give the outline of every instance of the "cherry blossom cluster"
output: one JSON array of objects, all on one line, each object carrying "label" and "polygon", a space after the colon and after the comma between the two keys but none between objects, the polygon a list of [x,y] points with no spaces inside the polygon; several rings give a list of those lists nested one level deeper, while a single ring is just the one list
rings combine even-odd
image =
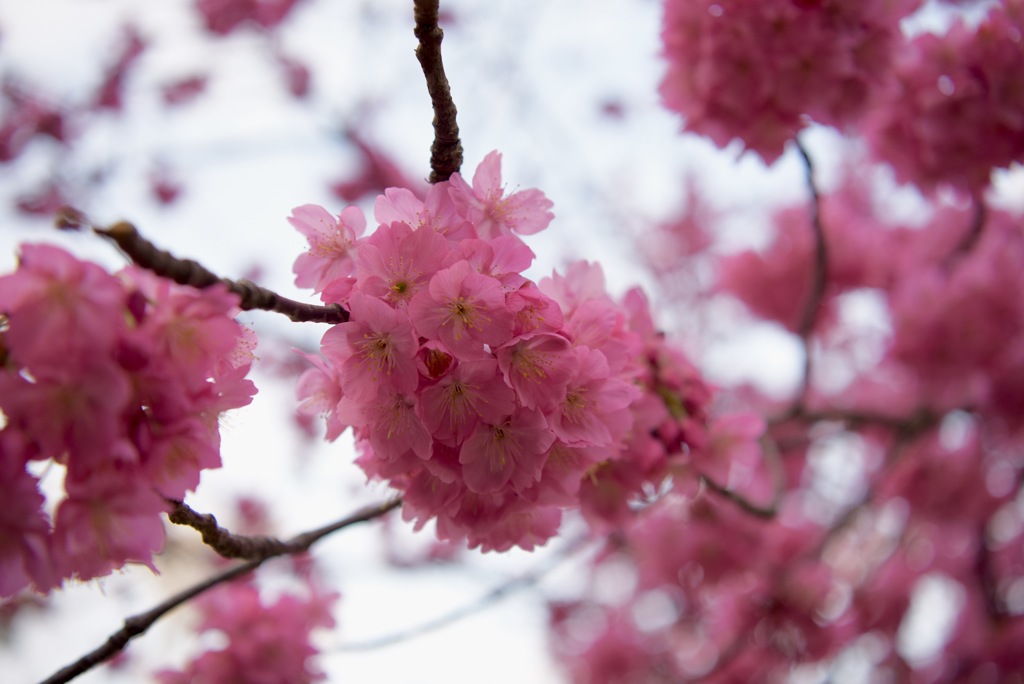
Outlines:
[{"label": "cherry blossom cluster", "polygon": [[[0,278],[0,407],[4,421],[0,436],[0,490],[7,492],[0,520],[0,595],[8,596],[30,584],[45,592],[65,578],[91,579],[133,561],[152,566],[152,555],[161,549],[164,537],[161,514],[168,509],[168,499],[178,499],[197,486],[202,470],[220,466],[218,417],[224,410],[249,404],[256,388],[245,377],[251,363],[254,338],[234,320],[238,299],[221,286],[200,290],[182,287],[132,267],[114,275],[53,245],[22,245],[17,272]],[[39,477],[32,473],[39,472],[61,491],[51,520],[47,515]],[[53,465],[64,466],[63,487]]]},{"label": "cherry blossom cluster", "polygon": [[955,23],[943,36],[925,32],[909,40],[900,32],[900,20],[919,8],[919,0],[878,0],[856,3],[828,0],[821,2],[773,1],[720,3],[710,0],[666,0],[662,47],[668,67],[660,89],[665,106],[683,115],[686,129],[707,136],[722,148],[735,138],[770,164],[782,154],[785,144],[811,121],[845,130],[859,126],[876,158],[892,165],[899,179],[929,191],[946,184],[973,194],[987,187],[993,170],[1024,159],[1024,75],[1024,4],[1017,0],[993,3],[981,24]]},{"label": "cherry blossom cluster", "polygon": [[[407,189],[389,188],[375,203],[376,231],[364,238],[365,218],[354,206],[334,217],[318,206],[299,207],[290,220],[309,240],[309,250],[296,261],[297,284],[319,291],[324,301],[344,305],[352,319],[327,331],[314,367],[301,378],[299,392],[305,411],[325,414],[330,440],[352,426],[361,454],[358,463],[372,477],[385,479],[404,494],[403,514],[421,525],[436,518],[439,537],[489,549],[530,548],[555,534],[563,507],[584,505],[595,520],[616,518],[645,481],[665,475],[666,440],[681,444],[703,415],[703,386],[691,365],[672,373],[684,360],[660,359],[645,299],[633,292],[620,304],[607,296],[600,267],[582,262],[537,284],[522,275],[534,256],[518,236],[536,233],[551,222],[550,202],[538,189],[506,193],[501,184],[499,153],[493,152],[482,161],[470,186],[459,174],[430,188],[423,200]],[[655,388],[654,373],[666,378]]]},{"label": "cherry blossom cluster", "polygon": [[[551,606],[556,653],[574,682],[782,680],[797,670],[841,669],[852,658],[868,663],[870,680],[916,681],[1007,680],[1024,668],[1017,644],[1024,633],[1024,617],[1017,591],[1024,579],[1024,517],[1020,496],[1024,441],[1020,425],[1024,399],[1024,311],[1019,294],[1024,286],[1024,243],[1019,212],[935,202],[910,226],[895,221],[861,181],[864,169],[855,168],[839,188],[820,197],[819,216],[827,246],[827,280],[809,341],[815,360],[807,394],[797,405],[747,389],[730,393],[730,401],[769,420],[742,413],[705,420],[691,457],[670,468],[676,487],[637,515],[619,521],[620,532],[596,558],[584,597]],[[773,216],[773,237],[766,249],[721,257],[708,248],[717,267],[716,292],[742,300],[754,317],[796,332],[815,267],[814,238],[808,206],[784,207]],[[957,595],[957,610],[939,648],[922,660],[904,646],[922,586],[941,581]],[[846,318],[846,303],[869,294],[884,310],[885,325],[861,331]],[[683,468],[695,468],[743,498],[738,502],[703,488],[684,487]],[[818,382],[835,365],[847,366],[847,381]],[[747,503],[769,503],[775,491],[779,501],[761,520]],[[608,574],[622,589],[608,596]],[[715,220],[708,219],[702,233],[715,235]]]},{"label": "cherry blossom cluster", "polygon": [[884,84],[896,46],[901,39],[899,20],[919,5],[919,0],[892,0],[797,2],[790,0],[723,2],[715,0],[668,0],[664,3],[663,50],[668,69],[659,89],[666,107],[684,115],[686,129],[707,136],[722,148],[736,137],[770,163],[782,154],[785,143],[807,124],[806,116],[821,124],[844,127],[856,121],[867,109],[872,92]]},{"label": "cherry blossom cluster", "polygon": [[[690,681],[699,678],[710,682],[761,681],[799,661],[826,659],[857,633],[847,625],[822,623],[836,601],[834,572],[824,563],[803,558],[818,540],[813,527],[793,527],[757,520],[727,502],[704,497],[690,502],[671,495],[651,507],[624,530],[615,550],[602,554],[597,562],[599,572],[627,560],[635,565],[636,575],[619,580],[626,599],[554,604],[551,613],[555,650],[565,661],[573,682]],[[580,620],[587,620],[592,629],[581,629]],[[736,643],[745,645],[736,658]]]},{"label": "cherry blossom cluster", "polygon": [[890,164],[901,181],[914,183],[927,192],[944,183],[969,192],[977,192],[989,185],[991,172],[1024,159],[1024,14],[1024,4],[1018,0],[994,3],[983,22],[971,27],[958,20],[945,35],[920,34],[902,48],[895,62],[893,79],[865,121],[865,134],[877,158]]},{"label": "cherry blossom cluster", "polygon": [[331,610],[340,595],[335,592],[326,592],[308,577],[306,596],[284,592],[271,602],[261,595],[260,589],[251,582],[226,584],[197,600],[197,606],[202,616],[197,631],[208,633],[219,633],[227,642],[223,648],[204,652],[192,660],[184,670],[166,670],[156,673],[155,680],[163,684],[188,684],[194,682],[282,682],[305,684],[326,679],[324,673],[316,667],[313,658],[319,652],[311,642],[311,633],[318,628],[330,628],[336,626]]}]

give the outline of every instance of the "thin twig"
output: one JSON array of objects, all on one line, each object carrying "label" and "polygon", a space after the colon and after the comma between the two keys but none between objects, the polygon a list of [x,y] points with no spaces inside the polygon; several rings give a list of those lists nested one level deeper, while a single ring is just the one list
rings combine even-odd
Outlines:
[{"label": "thin twig", "polygon": [[[855,409],[827,408],[808,410],[801,405],[795,405],[778,415],[771,417],[768,421],[769,426],[775,426],[793,420],[800,420],[806,423],[833,422],[842,423],[851,429],[867,426],[875,426],[897,431],[908,431],[913,432],[923,427],[927,427],[937,422],[940,416],[924,406],[906,416],[898,416]],[[970,407],[962,407],[962,410],[971,411]]]},{"label": "thin twig", "polygon": [[434,139],[431,149],[431,165],[430,184],[445,181],[462,167],[463,153],[456,116],[457,112],[452,96],[449,83],[444,71],[441,54],[443,31],[438,24],[439,0],[414,0],[415,29],[414,33],[419,42],[415,53],[424,74],[434,114],[433,121]]},{"label": "thin twig", "polygon": [[981,237],[987,220],[987,206],[982,195],[976,194],[971,197],[974,210],[968,230],[956,247],[946,260],[944,265],[948,270],[953,268],[959,260],[969,255]]},{"label": "thin twig", "polygon": [[297,322],[341,323],[348,321],[349,313],[337,304],[322,306],[294,301],[244,279],[237,281],[219,277],[194,260],[178,258],[166,251],[160,249],[140,235],[135,226],[122,220],[107,228],[93,227],[94,232],[113,241],[135,264],[177,283],[198,288],[207,288],[220,283],[240,298],[240,308],[244,310],[265,310],[280,313]]},{"label": "thin twig", "polygon": [[781,504],[786,485],[784,468],[782,464],[781,455],[775,442],[766,432],[760,439],[765,462],[772,479],[773,492],[771,502],[767,505],[756,504],[734,490],[720,484],[716,481],[703,473],[699,474],[700,481],[711,490],[739,506],[744,511],[759,518],[768,519],[774,518]]},{"label": "thin twig", "polygon": [[318,529],[301,534],[285,543],[286,550],[268,551],[267,555],[250,560],[211,577],[167,599],[150,610],[125,619],[123,627],[109,637],[103,645],[46,679],[41,684],[64,684],[112,657],[124,648],[130,640],[146,632],[157,620],[170,611],[197,596],[218,585],[250,573],[268,559],[276,556],[297,554],[305,551],[322,538],[346,527],[380,517],[401,505],[401,499],[397,499],[365,508],[347,517]]},{"label": "thin twig", "polygon": [[817,316],[824,296],[827,280],[827,263],[828,257],[826,240],[821,218],[821,199],[814,177],[814,167],[808,152],[798,139],[794,142],[804,162],[806,173],[806,180],[811,199],[811,224],[814,236],[814,256],[813,277],[810,290],[798,323],[797,331],[803,343],[805,354],[801,387],[798,401],[802,402],[806,397],[811,381],[812,353],[810,339]]},{"label": "thin twig", "polygon": [[554,558],[533,571],[520,576],[490,591],[474,602],[416,626],[387,635],[366,641],[340,645],[332,650],[340,652],[367,651],[375,650],[408,640],[440,629],[479,612],[518,591],[536,585],[541,579],[582,548],[590,540],[586,537],[579,537],[562,548]]}]

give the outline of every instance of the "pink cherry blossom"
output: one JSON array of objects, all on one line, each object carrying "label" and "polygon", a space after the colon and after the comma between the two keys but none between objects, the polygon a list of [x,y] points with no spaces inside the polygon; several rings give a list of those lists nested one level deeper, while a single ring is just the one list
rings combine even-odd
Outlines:
[{"label": "pink cherry blossom", "polygon": [[296,283],[299,287],[311,287],[316,292],[323,292],[328,285],[335,281],[352,275],[354,270],[353,253],[366,225],[362,212],[357,207],[348,207],[336,218],[332,216],[322,207],[315,205],[304,205],[293,210],[292,215],[288,220],[309,242],[309,250],[298,257],[295,263]]},{"label": "pink cherry blossom", "polygon": [[190,682],[206,682],[210,684],[226,684],[243,681],[257,683],[285,682],[303,684],[324,680],[326,675],[312,661],[318,651],[311,642],[311,634],[314,629],[333,627],[335,623],[331,610],[340,595],[323,591],[307,580],[311,586],[306,597],[286,592],[273,601],[261,597],[259,589],[251,584],[226,584],[198,601],[203,618],[199,629],[204,632],[217,632],[228,641],[225,649],[205,651],[182,671],[165,670],[156,675],[160,684],[186,684]]},{"label": "pink cherry blossom", "polygon": [[505,306],[505,299],[498,280],[474,271],[467,261],[460,261],[452,266],[436,273],[430,281],[429,288],[416,296],[410,304],[409,313],[419,334],[424,337],[438,339],[457,355],[466,358],[482,358],[484,344],[496,347],[506,342],[511,335],[514,320]]},{"label": "pink cherry blossom", "polygon": [[782,154],[785,143],[806,125],[804,114],[825,125],[845,126],[856,121],[869,107],[874,93],[882,87],[900,37],[899,20],[919,3],[910,1],[873,0],[851,4],[840,0],[805,2],[778,0],[721,4],[711,1],[666,0],[662,36],[668,69],[659,89],[665,106],[683,115],[687,129],[707,136],[721,148],[736,138],[771,164]]},{"label": "pink cherry blossom", "polygon": [[514,232],[525,235],[534,234],[546,228],[554,217],[549,210],[554,205],[537,189],[520,190],[505,197],[505,190],[501,183],[501,154],[493,150],[482,160],[474,175],[471,189],[459,173],[453,174],[450,180],[452,199],[460,212],[472,222],[479,237],[489,239]]},{"label": "pink cherry blossom", "polygon": [[559,439],[573,446],[607,447],[623,437],[631,425],[631,416],[624,410],[640,396],[640,389],[617,378],[611,377],[606,359],[600,351],[586,348],[574,350],[578,360],[577,369],[567,386],[565,397],[550,417],[551,428]]},{"label": "pink cherry blossom", "polygon": [[494,424],[513,412],[515,392],[504,383],[495,360],[490,359],[464,361],[433,385],[423,390],[421,406],[425,426],[436,439],[461,445],[480,419]]},{"label": "pink cherry blossom", "polygon": [[347,396],[360,400],[372,400],[382,391],[412,392],[416,388],[418,375],[414,359],[417,347],[411,322],[405,312],[393,309],[381,300],[356,293],[350,300],[350,320],[332,328],[325,333],[322,343],[323,354],[340,366],[339,380]]},{"label": "pink cherry blossom", "polygon": [[356,274],[359,290],[365,294],[382,298],[393,306],[402,307],[408,304],[417,293],[423,289],[439,269],[449,250],[447,241],[436,231],[423,229],[413,230],[409,225],[399,222],[380,226],[362,245],[356,259]]},{"label": "pink cherry blossom", "polygon": [[152,555],[164,545],[164,530],[160,515],[167,510],[167,502],[144,483],[130,467],[117,467],[93,473],[85,479],[69,479],[66,484],[68,495],[57,508],[54,525],[54,547],[55,565],[64,570],[64,575],[84,580],[104,575],[128,562],[142,563],[152,567]]},{"label": "pink cherry blossom", "polygon": [[485,493],[498,491],[511,481],[519,489],[524,489],[538,479],[544,462],[544,456],[554,440],[554,435],[540,412],[524,409],[495,423],[482,422],[468,439],[463,443],[459,459],[462,464],[467,486],[474,492]]},{"label": "pink cherry blossom", "polygon": [[450,183],[442,182],[430,186],[424,199],[420,200],[412,191],[405,188],[386,188],[384,194],[377,197],[374,207],[374,216],[381,225],[388,225],[394,222],[404,223],[416,230],[424,228],[436,231],[451,241],[457,242],[475,235],[474,225],[459,214],[450,196]]},{"label": "pink cherry blossom", "polygon": [[18,441],[16,433],[7,430],[0,432],[0,489],[4,494],[4,504],[0,509],[0,597],[8,597],[33,584],[39,591],[46,591],[55,583],[50,558],[50,523],[43,511],[44,498],[38,487],[38,480],[27,472],[25,467],[28,457],[26,446]]},{"label": "pink cherry blossom", "polygon": [[120,312],[126,301],[124,289],[118,281],[95,264],[81,261],[62,249],[54,246],[25,244],[21,246],[18,272],[0,277],[0,311],[7,315],[11,328],[5,333],[5,345],[13,357],[23,364],[66,362],[80,364],[96,350],[109,351],[125,324]]},{"label": "pink cherry blossom", "polygon": [[571,350],[569,341],[560,335],[545,333],[539,333],[515,340],[496,350],[496,356],[507,383],[515,389],[524,407],[531,408],[551,409],[563,400],[567,384],[578,367],[578,359]]},{"label": "pink cherry blossom", "polygon": [[983,24],[973,29],[958,21],[943,37],[925,32],[910,41],[896,65],[894,82],[865,123],[865,133],[876,157],[891,164],[901,182],[913,182],[927,193],[944,184],[975,194],[988,186],[993,169],[1008,167],[1024,158],[1024,50],[1020,36],[1024,25],[1024,15],[1018,2],[993,4]]}]

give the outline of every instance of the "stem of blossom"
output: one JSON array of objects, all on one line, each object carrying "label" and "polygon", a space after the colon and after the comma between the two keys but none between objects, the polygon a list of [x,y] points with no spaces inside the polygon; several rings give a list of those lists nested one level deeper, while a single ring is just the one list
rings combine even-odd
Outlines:
[{"label": "stem of blossom", "polygon": [[194,260],[178,258],[166,251],[160,249],[139,234],[138,230],[130,223],[121,221],[107,228],[93,227],[94,232],[113,241],[134,263],[160,276],[168,278],[177,283],[203,289],[220,283],[239,297],[241,310],[266,310],[280,313],[297,322],[343,323],[349,319],[348,312],[337,304],[322,306],[294,301],[244,279],[236,281],[219,277]]},{"label": "stem of blossom", "polygon": [[401,499],[396,498],[387,502],[368,507],[340,520],[320,528],[299,535],[284,543],[283,547],[219,573],[167,599],[150,610],[125,619],[123,627],[109,637],[103,645],[46,679],[41,684],[64,684],[112,657],[124,648],[130,640],[144,633],[162,616],[193,598],[221,584],[241,577],[253,571],[270,558],[282,555],[292,555],[304,552],[320,539],[346,527],[378,518],[401,506]]},{"label": "stem of blossom", "polygon": [[341,645],[331,650],[338,652],[371,651],[405,641],[445,627],[480,611],[520,590],[536,585],[541,579],[593,540],[586,537],[578,537],[562,548],[554,558],[533,571],[520,576],[492,590],[474,602],[412,628],[367,641]]},{"label": "stem of blossom", "polygon": [[802,402],[806,397],[810,384],[811,377],[812,355],[810,340],[814,325],[824,294],[827,278],[827,246],[821,219],[821,198],[814,179],[814,167],[808,152],[798,139],[795,143],[804,162],[806,173],[806,180],[811,199],[811,223],[814,235],[815,252],[814,257],[813,278],[810,291],[800,318],[797,330],[803,343],[805,355],[801,387],[798,401]]},{"label": "stem of blossom", "polygon": [[414,0],[415,29],[414,33],[419,42],[415,53],[424,74],[434,114],[433,121],[434,139],[431,149],[431,173],[429,179],[431,184],[448,180],[452,173],[459,171],[463,160],[463,153],[456,116],[457,112],[452,96],[449,83],[444,71],[441,54],[443,31],[438,24],[439,0]]}]

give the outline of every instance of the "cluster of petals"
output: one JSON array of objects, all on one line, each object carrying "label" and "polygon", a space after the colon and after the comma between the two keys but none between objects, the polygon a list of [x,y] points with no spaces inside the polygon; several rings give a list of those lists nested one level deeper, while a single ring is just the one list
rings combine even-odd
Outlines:
[{"label": "cluster of petals", "polygon": [[894,79],[865,121],[864,131],[875,157],[891,165],[900,181],[912,183],[929,192],[944,184],[974,194],[988,186],[992,172],[1024,159],[1024,2],[1009,0],[993,4],[985,20],[975,27],[959,21],[944,35],[925,33],[915,37],[900,53],[894,65]]},{"label": "cluster of petals", "polygon": [[[611,462],[665,459],[647,444],[647,425],[634,430],[637,403],[645,393],[644,337],[632,328],[633,319],[649,321],[646,300],[636,295],[616,303],[606,293],[600,267],[582,262],[537,284],[522,275],[534,256],[517,235],[535,234],[551,221],[550,202],[538,189],[507,193],[501,183],[499,154],[492,151],[481,164],[469,185],[459,174],[433,186],[422,199],[407,189],[388,188],[375,204],[376,231],[366,237],[364,217],[351,207],[335,218],[321,207],[296,208],[290,222],[308,238],[310,249],[296,261],[297,281],[320,292],[324,301],[344,305],[351,319],[326,331],[313,367],[299,381],[303,411],[325,415],[329,439],[352,427],[361,455],[357,461],[369,476],[384,479],[403,493],[403,514],[421,525],[436,518],[439,537],[489,549],[531,548],[555,534],[564,507],[578,507],[588,483],[600,483]],[[614,490],[621,505],[640,488],[642,477]],[[678,421],[664,410],[656,416]]]},{"label": "cluster of petals", "polygon": [[685,129],[707,136],[722,148],[735,138],[770,163],[780,156],[787,141],[806,125],[806,116],[821,124],[846,127],[863,115],[875,90],[884,83],[896,45],[901,39],[899,20],[919,4],[916,0],[874,0],[853,3],[837,0],[798,3],[791,0],[742,0],[736,3],[713,0],[665,0],[662,38],[667,70],[659,89],[665,106],[683,115]]},{"label": "cluster of petals", "polygon": [[596,568],[613,568],[628,560],[636,569],[623,598],[613,603],[581,601],[553,605],[551,623],[556,654],[577,683],[642,681],[653,672],[659,681],[758,681],[788,670],[796,662],[814,662],[834,654],[858,635],[838,620],[824,618],[841,582],[825,563],[802,558],[816,539],[813,528],[758,521],[729,503],[704,497],[692,499],[669,495],[634,518],[615,545],[595,560]]},{"label": "cluster of petals", "polygon": [[271,602],[262,597],[259,588],[250,582],[223,585],[197,601],[202,618],[197,630],[206,633],[218,633],[228,642],[224,648],[206,651],[191,661],[183,671],[165,670],[156,674],[155,679],[161,684],[188,684],[192,682],[203,682],[207,684],[229,684],[237,682],[254,682],[307,684],[327,678],[313,660],[319,651],[311,641],[312,632],[318,628],[330,628],[336,626],[331,610],[339,594],[324,592],[312,582],[307,597],[285,592]]},{"label": "cluster of petals", "polygon": [[[224,410],[248,404],[256,388],[245,377],[252,359],[253,338],[233,319],[238,299],[220,286],[201,291],[183,287],[131,267],[115,276],[52,245],[23,245],[17,272],[0,277],[0,408],[5,422],[0,433],[0,486],[5,502],[0,539],[0,595],[8,596],[30,584],[44,591],[71,577],[85,580],[105,574],[129,561],[150,564],[164,542],[161,515],[167,508],[167,499],[179,499],[198,484],[201,470],[220,466],[218,416]],[[32,472],[47,471],[46,460],[64,466],[63,498],[58,501],[52,521],[45,512],[39,479]]]}]

